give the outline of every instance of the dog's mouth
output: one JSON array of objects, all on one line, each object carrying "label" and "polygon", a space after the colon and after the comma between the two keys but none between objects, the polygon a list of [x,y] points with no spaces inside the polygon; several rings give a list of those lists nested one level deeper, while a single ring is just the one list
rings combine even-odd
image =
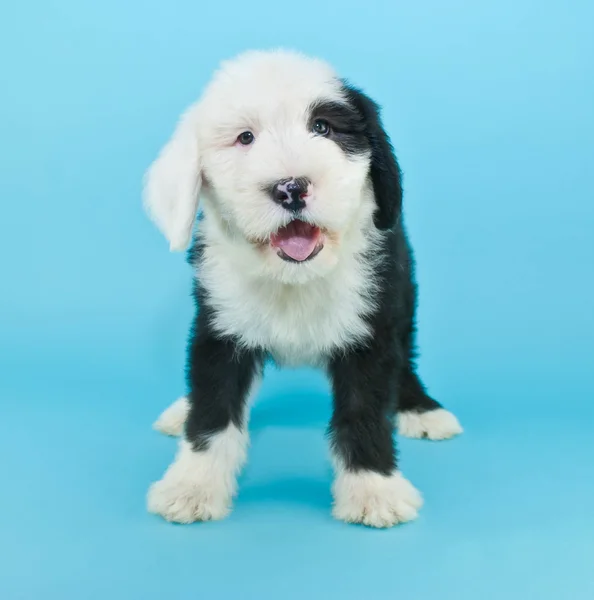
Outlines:
[{"label": "dog's mouth", "polygon": [[323,248],[323,235],[321,229],[314,225],[298,220],[293,220],[287,225],[281,228],[275,233],[271,235],[270,242],[271,248],[276,249],[279,257],[285,261],[301,263],[314,258]]}]

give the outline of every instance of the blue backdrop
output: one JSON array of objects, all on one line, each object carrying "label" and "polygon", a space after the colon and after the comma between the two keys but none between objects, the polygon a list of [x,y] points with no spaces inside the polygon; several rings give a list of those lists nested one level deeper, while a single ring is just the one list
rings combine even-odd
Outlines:
[{"label": "blue backdrop", "polygon": [[[15,599],[316,598],[587,599],[594,597],[594,349],[594,188],[591,175],[594,158],[594,5],[588,0],[379,1],[329,0],[271,1],[23,0],[0,7],[0,199],[2,210],[0,245],[0,598]],[[195,99],[219,61],[244,49],[287,45],[325,58],[380,101],[405,174],[407,220],[419,263],[421,371],[432,392],[459,416],[467,432],[460,439],[445,443],[401,442],[402,470],[426,495],[420,520],[385,532],[335,523],[329,515],[331,473],[323,434],[331,403],[323,376],[309,371],[269,372],[252,420],[253,445],[234,514],[224,523],[171,526],[145,512],[144,491],[173,458],[174,442],[150,431],[151,422],[183,389],[184,346],[191,314],[190,273],[182,255],[173,255],[140,208],[141,175],[171,131],[179,112]]]}]

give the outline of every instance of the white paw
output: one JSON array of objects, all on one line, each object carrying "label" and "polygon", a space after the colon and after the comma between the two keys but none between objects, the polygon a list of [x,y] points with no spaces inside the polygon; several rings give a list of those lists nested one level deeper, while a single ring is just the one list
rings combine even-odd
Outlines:
[{"label": "white paw", "polygon": [[373,527],[384,528],[415,519],[418,515],[417,511],[422,505],[423,501],[421,495],[411,483],[402,476],[400,472],[396,472],[389,476],[368,471],[350,472],[341,470],[338,474],[333,487],[334,501],[333,516],[337,519],[351,523],[360,523]]},{"label": "white paw", "polygon": [[160,515],[169,521],[180,523],[189,523],[197,521],[219,520],[228,515],[237,489],[236,476],[246,458],[247,434],[230,425],[226,430],[213,436],[209,441],[208,449],[195,452],[186,440],[181,440],[179,450],[174,462],[169,467],[162,479],[151,486],[148,493],[147,502],[149,512]]},{"label": "white paw", "polygon": [[186,397],[182,397],[177,400],[162,413],[153,425],[154,429],[170,436],[180,436],[183,432],[185,423],[189,410],[189,403]]},{"label": "white paw", "polygon": [[450,438],[462,433],[463,429],[458,420],[452,413],[444,409],[437,409],[421,413],[415,412],[404,412],[398,413],[397,420],[397,428],[399,433],[404,436],[412,438],[426,438],[432,440],[442,440]]},{"label": "white paw", "polygon": [[223,490],[214,488],[210,482],[200,482],[177,476],[173,473],[167,472],[163,479],[155,483],[150,487],[148,495],[148,508],[149,512],[160,515],[167,521],[186,524],[198,521],[220,520],[227,516],[230,511],[232,498]]}]

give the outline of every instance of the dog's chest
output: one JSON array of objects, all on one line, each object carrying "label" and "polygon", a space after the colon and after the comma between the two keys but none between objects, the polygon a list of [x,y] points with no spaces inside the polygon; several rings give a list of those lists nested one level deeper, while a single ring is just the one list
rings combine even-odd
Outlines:
[{"label": "dog's chest", "polygon": [[334,350],[350,345],[369,336],[369,327],[365,317],[371,311],[370,282],[361,273],[351,272],[346,276],[336,273],[332,277],[319,279],[303,285],[287,285],[273,281],[251,280],[240,273],[229,273],[225,275],[219,272],[217,276],[200,278],[206,285],[214,317],[213,326],[219,332],[238,337],[246,346],[265,348],[279,362],[287,365],[318,364]]}]

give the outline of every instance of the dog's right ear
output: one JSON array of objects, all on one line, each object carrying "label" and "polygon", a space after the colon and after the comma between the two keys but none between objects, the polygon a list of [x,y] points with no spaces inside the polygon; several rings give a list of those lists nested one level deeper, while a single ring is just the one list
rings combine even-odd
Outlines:
[{"label": "dog's right ear", "polygon": [[196,217],[201,183],[201,169],[197,135],[197,105],[194,105],[183,114],[173,134],[145,175],[144,186],[144,205],[148,214],[169,241],[171,251],[184,251],[190,242]]}]

